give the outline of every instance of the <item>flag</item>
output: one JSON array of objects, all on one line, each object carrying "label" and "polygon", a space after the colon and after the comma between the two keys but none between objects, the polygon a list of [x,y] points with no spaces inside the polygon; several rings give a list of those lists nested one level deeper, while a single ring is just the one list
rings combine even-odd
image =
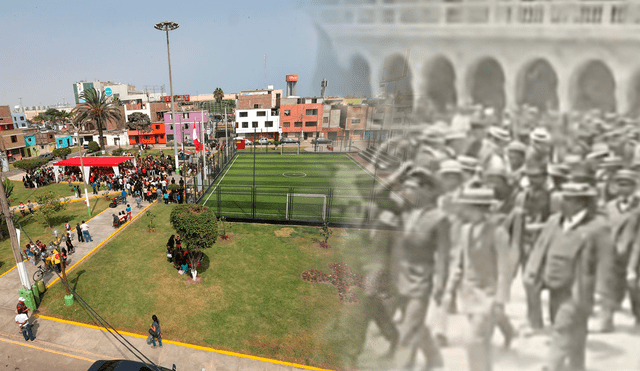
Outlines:
[{"label": "flag", "polygon": [[202,143],[200,142],[197,134],[195,122],[193,126],[193,131],[192,136],[194,143],[196,152],[197,151],[202,151],[203,147]]}]

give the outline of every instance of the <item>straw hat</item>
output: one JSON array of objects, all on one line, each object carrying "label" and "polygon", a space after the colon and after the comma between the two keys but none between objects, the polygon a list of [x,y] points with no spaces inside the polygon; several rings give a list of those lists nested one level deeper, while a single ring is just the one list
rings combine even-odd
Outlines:
[{"label": "straw hat", "polygon": [[597,197],[598,193],[596,188],[587,183],[569,182],[571,183],[566,183],[562,185],[562,190],[561,192],[563,197]]},{"label": "straw hat", "polygon": [[511,139],[510,135],[508,131],[502,128],[495,126],[491,126],[488,132],[491,137],[495,138],[504,142],[509,142]]},{"label": "straw hat", "polygon": [[440,167],[438,174],[462,174],[463,168],[459,161],[449,159],[441,162]]},{"label": "straw hat", "polygon": [[513,151],[517,152],[526,153],[527,147],[525,144],[519,141],[512,141],[507,145],[506,150],[509,151]]},{"label": "straw hat", "polygon": [[489,206],[495,203],[495,199],[494,190],[490,188],[473,188],[465,187],[459,192],[457,196],[454,200],[454,202],[459,204],[474,205],[485,205]]},{"label": "straw hat", "polygon": [[614,175],[613,179],[616,181],[626,180],[629,181],[636,183],[638,182],[638,174],[636,171],[625,169],[619,169]]}]

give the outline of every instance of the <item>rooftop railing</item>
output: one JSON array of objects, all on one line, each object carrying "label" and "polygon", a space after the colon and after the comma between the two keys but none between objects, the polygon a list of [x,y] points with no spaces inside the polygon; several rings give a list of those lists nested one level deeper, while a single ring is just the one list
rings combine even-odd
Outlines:
[{"label": "rooftop railing", "polygon": [[396,24],[417,25],[539,25],[588,25],[619,26],[640,24],[640,2],[624,1],[529,1],[525,2],[507,1],[488,1],[442,2],[418,0],[397,0],[393,2],[389,0],[326,0],[322,2],[315,2],[318,6],[310,7],[311,11],[319,22],[325,24],[374,25]]}]

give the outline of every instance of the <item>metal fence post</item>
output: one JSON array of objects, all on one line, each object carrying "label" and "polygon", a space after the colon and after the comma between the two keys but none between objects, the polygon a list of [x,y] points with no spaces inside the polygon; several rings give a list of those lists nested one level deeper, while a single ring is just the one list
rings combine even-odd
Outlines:
[{"label": "metal fence post", "polygon": [[221,188],[219,185],[216,191],[217,195],[217,203],[218,217],[221,217],[221,192],[222,194]]}]

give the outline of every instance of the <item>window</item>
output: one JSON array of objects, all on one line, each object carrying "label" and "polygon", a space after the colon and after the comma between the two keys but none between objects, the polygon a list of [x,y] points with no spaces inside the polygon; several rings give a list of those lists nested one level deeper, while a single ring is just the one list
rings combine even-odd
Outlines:
[{"label": "window", "polygon": [[240,112],[239,115],[239,117],[248,117],[248,112]]},{"label": "window", "polygon": [[295,122],[294,125],[294,127],[301,128],[302,128],[302,122]]},{"label": "window", "polygon": [[359,119],[352,119],[351,122],[351,124],[360,124],[361,120]]},{"label": "window", "polygon": [[328,123],[329,122],[329,118],[328,117],[324,117],[323,119],[323,123]]},{"label": "window", "polygon": [[164,118],[164,114],[162,112],[158,112],[156,113],[157,119],[157,120],[161,121],[165,120],[162,118]]},{"label": "window", "polygon": [[149,138],[148,134],[147,136],[146,134],[144,137],[145,140],[148,140]]},{"label": "window", "polygon": [[261,105],[259,104],[254,104],[253,107],[255,109],[261,108]]},{"label": "window", "polygon": [[259,117],[263,117],[266,116],[266,111],[257,111],[256,115]]},{"label": "window", "polygon": [[161,134],[160,137],[162,139],[164,139],[164,134]]},{"label": "window", "polygon": [[44,150],[44,146],[42,145],[41,144],[40,149]]},{"label": "window", "polygon": [[170,141],[172,141],[174,139],[174,135],[172,134],[168,134],[167,136],[167,140]]},{"label": "window", "polygon": [[17,136],[13,135],[11,137],[11,141],[12,143],[16,143],[17,141]]},{"label": "window", "polygon": [[248,122],[242,122],[242,128],[248,128],[249,126],[248,127]]},{"label": "window", "polygon": [[290,126],[290,122],[283,122],[282,125],[283,128],[289,128]]},{"label": "window", "polygon": [[183,113],[182,115],[184,116],[182,117],[186,119],[189,118],[189,113]]},{"label": "window", "polygon": [[258,128],[258,122],[254,122],[256,121],[252,122],[252,128]]},{"label": "window", "polygon": [[270,128],[274,127],[273,126],[273,121],[265,121],[265,127]]},{"label": "window", "polygon": [[170,125],[170,130],[173,130],[173,125]]},{"label": "window", "polygon": [[160,129],[160,125],[155,125],[155,129]]},{"label": "window", "polygon": [[20,116],[20,120],[24,120],[24,116]]},{"label": "window", "polygon": [[317,103],[317,98],[312,98],[311,103]]},{"label": "window", "polygon": [[313,116],[317,116],[318,114],[318,109],[307,109],[306,111],[306,115]]},{"label": "window", "polygon": [[285,116],[290,116],[291,112],[290,110],[285,110],[284,113]]},{"label": "window", "polygon": [[314,122],[305,122],[305,127],[316,127],[317,125],[317,121],[312,121]]}]

